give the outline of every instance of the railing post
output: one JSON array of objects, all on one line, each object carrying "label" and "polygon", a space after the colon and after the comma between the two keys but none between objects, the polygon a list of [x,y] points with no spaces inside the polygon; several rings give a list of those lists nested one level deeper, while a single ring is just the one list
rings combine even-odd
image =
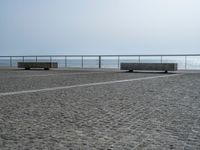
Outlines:
[{"label": "railing post", "polygon": [[83,69],[83,56],[81,56],[81,66]]},{"label": "railing post", "polygon": [[65,56],[65,68],[67,68],[67,56]]},{"label": "railing post", "polygon": [[24,55],[22,58],[23,63],[25,60],[24,59]]},{"label": "railing post", "polygon": [[12,57],[10,55],[10,67],[12,67]]},{"label": "railing post", "polygon": [[36,57],[36,63],[37,61],[37,55]]},{"label": "railing post", "polygon": [[120,56],[118,56],[118,69],[120,69]]},{"label": "railing post", "polygon": [[120,56],[118,56],[118,69],[120,69]]},{"label": "railing post", "polygon": [[138,61],[140,64],[140,56],[138,56]]},{"label": "railing post", "polygon": [[101,69],[101,56],[99,56],[99,69]]},{"label": "railing post", "polygon": [[185,56],[185,70],[187,70],[187,56]]},{"label": "railing post", "polygon": [[50,56],[50,62],[52,62],[52,56]]},{"label": "railing post", "polygon": [[161,58],[161,65],[163,61],[162,60],[162,55]]}]

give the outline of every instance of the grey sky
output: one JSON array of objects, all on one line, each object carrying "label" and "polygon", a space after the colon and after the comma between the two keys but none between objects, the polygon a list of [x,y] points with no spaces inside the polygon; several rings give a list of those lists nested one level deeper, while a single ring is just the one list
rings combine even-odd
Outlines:
[{"label": "grey sky", "polygon": [[198,0],[0,0],[0,55],[19,55],[42,54],[163,54],[200,53],[200,1]]}]

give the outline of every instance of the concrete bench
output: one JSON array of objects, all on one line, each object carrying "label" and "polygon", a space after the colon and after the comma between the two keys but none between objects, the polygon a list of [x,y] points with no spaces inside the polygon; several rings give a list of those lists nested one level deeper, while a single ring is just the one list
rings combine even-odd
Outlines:
[{"label": "concrete bench", "polygon": [[120,69],[123,70],[130,70],[128,71],[133,72],[135,70],[147,70],[164,71],[166,73],[169,71],[177,71],[177,63],[121,63],[120,65]]},{"label": "concrete bench", "polygon": [[31,68],[44,68],[45,70],[49,70],[49,68],[58,68],[58,63],[56,62],[18,62],[18,68],[26,68],[24,69],[29,70]]}]

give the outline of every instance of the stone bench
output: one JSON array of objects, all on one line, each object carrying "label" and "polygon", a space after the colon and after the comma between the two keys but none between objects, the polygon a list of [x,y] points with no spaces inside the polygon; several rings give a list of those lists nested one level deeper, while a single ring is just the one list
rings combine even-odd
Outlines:
[{"label": "stone bench", "polygon": [[58,63],[56,62],[18,62],[18,68],[26,68],[24,69],[28,70],[32,68],[44,68],[45,70],[49,70],[51,68],[58,68]]},{"label": "stone bench", "polygon": [[129,72],[133,72],[135,70],[147,70],[164,71],[166,73],[169,71],[177,71],[177,63],[121,63],[120,65],[120,69],[123,70],[129,70]]}]

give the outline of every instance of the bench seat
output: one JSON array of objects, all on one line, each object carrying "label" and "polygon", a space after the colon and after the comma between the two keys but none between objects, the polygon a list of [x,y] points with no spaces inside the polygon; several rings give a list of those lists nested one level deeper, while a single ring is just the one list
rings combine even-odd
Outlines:
[{"label": "bench seat", "polygon": [[123,70],[129,70],[131,72],[135,70],[148,70],[163,71],[167,73],[169,71],[177,71],[177,63],[121,63],[120,65],[120,69]]},{"label": "bench seat", "polygon": [[18,68],[26,68],[24,69],[28,70],[32,68],[44,68],[45,70],[49,70],[51,68],[58,68],[58,63],[56,62],[18,62]]}]

